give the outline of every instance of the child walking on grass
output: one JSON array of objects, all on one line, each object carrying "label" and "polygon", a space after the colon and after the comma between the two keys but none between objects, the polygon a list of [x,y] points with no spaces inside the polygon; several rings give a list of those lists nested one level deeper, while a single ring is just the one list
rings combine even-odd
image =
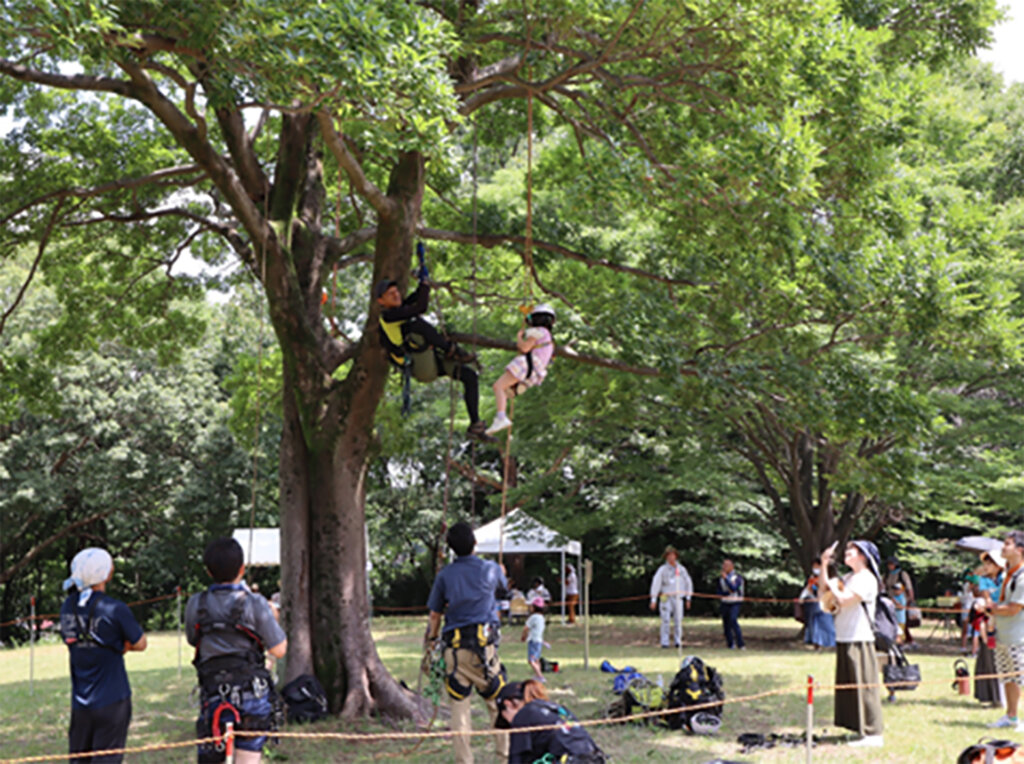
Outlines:
[{"label": "child walking on grass", "polygon": [[555,318],[554,308],[545,303],[541,303],[535,307],[526,318],[528,328],[518,330],[516,344],[520,354],[507,365],[504,372],[493,385],[497,412],[494,420],[490,427],[486,429],[486,434],[491,435],[511,426],[512,422],[506,415],[507,399],[533,386],[539,385],[546,375],[546,370],[555,350],[551,331]]},{"label": "child walking on grass", "polygon": [[544,642],[543,637],[546,623],[544,617],[545,604],[544,600],[538,597],[531,602],[531,614],[526,621],[521,637],[521,641],[527,641],[527,656],[528,662],[534,672],[536,679],[542,682],[544,681],[541,664],[542,647],[551,647],[548,643]]}]

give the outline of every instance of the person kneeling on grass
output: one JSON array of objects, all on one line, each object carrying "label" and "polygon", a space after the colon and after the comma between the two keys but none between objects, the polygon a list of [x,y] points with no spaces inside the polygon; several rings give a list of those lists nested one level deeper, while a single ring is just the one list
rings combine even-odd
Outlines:
[{"label": "person kneeling on grass", "polygon": [[[584,727],[579,726],[577,717],[565,707],[551,701],[543,685],[535,680],[507,684],[497,697],[498,711],[495,727],[510,730],[508,764],[531,764],[538,760],[566,761],[575,764],[602,764],[607,761],[605,754],[596,744]],[[517,732],[517,728],[550,727],[542,730]]]}]

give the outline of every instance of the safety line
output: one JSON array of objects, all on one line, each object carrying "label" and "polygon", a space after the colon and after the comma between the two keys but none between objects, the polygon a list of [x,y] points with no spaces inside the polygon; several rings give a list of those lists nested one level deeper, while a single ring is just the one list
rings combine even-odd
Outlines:
[{"label": "safety line", "polygon": [[[48,619],[59,618],[60,613],[50,613],[48,614],[38,614],[34,616],[25,616],[9,621],[0,623],[0,627],[22,624],[34,620],[38,621]],[[174,598],[178,596],[177,592],[171,594],[158,596],[125,604],[129,608],[157,602]]]},{"label": "safety line", "polygon": [[[407,613],[413,614],[429,612],[425,605],[394,606],[373,605],[371,609],[382,612]],[[745,597],[741,602],[764,604],[790,604],[809,601],[794,598]],[[608,604],[648,600],[650,595],[632,595],[622,597],[595,599],[590,601],[591,605]],[[923,613],[948,614],[952,615],[964,612],[962,608],[947,608],[913,605]],[[177,594],[173,593],[127,603],[128,608],[175,598]],[[681,598],[693,597],[691,598],[721,600],[726,595],[696,592],[689,595],[679,594]],[[0,623],[0,627],[22,624],[33,620],[32,616],[24,616],[13,620]],[[34,618],[37,621],[59,617],[59,613],[37,614]],[[555,607],[565,604],[561,601],[552,600],[547,605]],[[808,600],[813,603],[818,600]],[[898,606],[897,609],[906,609]]]},{"label": "safety line", "polygon": [[[131,754],[190,747],[202,744],[217,743],[221,739],[213,737],[171,743],[151,744],[143,746],[126,748],[74,753],[74,758],[87,758],[123,754]],[[66,760],[70,757],[68,751],[60,754],[41,755],[9,759],[0,759],[0,764],[29,764],[35,762],[41,762]]]},{"label": "safety line", "polygon": [[[744,603],[750,602],[761,604],[792,604],[802,602],[817,602],[817,600],[803,600],[796,598],[745,597],[739,602]],[[408,613],[427,612],[426,606],[421,605],[395,606],[373,605],[373,609],[384,612]],[[621,597],[597,599],[591,600],[590,604],[608,604],[648,600],[650,595],[630,595]],[[964,612],[961,608],[949,608],[918,606],[913,605],[923,612],[946,614],[956,614]],[[728,595],[694,592],[690,594],[678,594],[680,598],[694,598],[703,599],[720,600]],[[555,607],[568,603],[558,600],[552,600],[547,602],[547,606]]]},{"label": "safety line", "polygon": [[[806,685],[802,683],[744,696],[711,701],[668,709],[661,709],[630,714],[621,717],[588,719],[573,722],[516,728],[512,730],[490,728],[460,731],[449,730],[413,732],[364,733],[302,732],[243,730],[234,730],[234,737],[273,737],[283,739],[317,739],[356,742],[438,739],[457,737],[492,737],[498,735],[556,730],[574,726],[587,727],[607,726],[677,714],[684,709],[687,713],[723,706],[749,702],[775,696],[805,692]],[[194,740],[74,754],[83,757],[120,754],[130,754],[181,748],[219,742],[218,738],[211,737]],[[946,684],[949,680],[943,679],[841,684],[826,684],[815,682],[815,691],[898,687],[912,685]],[[68,759],[67,753],[0,760],[0,764],[27,764]],[[976,675],[973,680],[1001,679],[1021,676],[1024,671]]]}]

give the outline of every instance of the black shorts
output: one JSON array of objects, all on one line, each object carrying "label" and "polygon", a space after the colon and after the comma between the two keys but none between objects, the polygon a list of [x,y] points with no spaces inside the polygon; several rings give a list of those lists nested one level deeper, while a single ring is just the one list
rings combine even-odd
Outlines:
[{"label": "black shorts", "polygon": [[[68,737],[70,754],[124,748],[132,715],[131,698],[98,708],[72,706],[70,727]],[[120,764],[124,758],[122,753],[104,756],[70,757],[71,764]]]}]

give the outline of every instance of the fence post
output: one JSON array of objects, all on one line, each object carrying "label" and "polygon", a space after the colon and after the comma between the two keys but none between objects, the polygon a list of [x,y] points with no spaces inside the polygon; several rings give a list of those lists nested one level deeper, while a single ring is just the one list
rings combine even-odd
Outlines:
[{"label": "fence post", "polygon": [[584,628],[584,670],[589,670],[590,638],[590,589],[593,572],[592,560],[584,560],[583,567],[583,590],[584,600],[583,604]]},{"label": "fence post", "polygon": [[234,764],[235,756],[235,748],[234,725],[233,720],[226,722],[226,731],[224,735],[225,753],[225,764]]},{"label": "fence post", "polygon": [[806,725],[806,760],[807,764],[811,764],[812,760],[813,736],[813,710],[814,680],[813,675],[807,675],[807,702]]},{"label": "fence post", "polygon": [[183,627],[181,607],[181,589],[180,585],[176,587],[176,601],[178,642],[178,656],[177,675],[180,680],[182,674],[182,631]]},{"label": "fence post", "polygon": [[29,620],[30,642],[30,696],[34,694],[34,656],[35,634],[36,604],[35,596],[30,596],[30,616]]}]

